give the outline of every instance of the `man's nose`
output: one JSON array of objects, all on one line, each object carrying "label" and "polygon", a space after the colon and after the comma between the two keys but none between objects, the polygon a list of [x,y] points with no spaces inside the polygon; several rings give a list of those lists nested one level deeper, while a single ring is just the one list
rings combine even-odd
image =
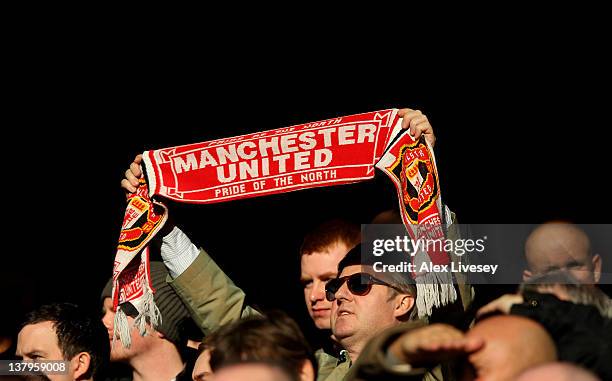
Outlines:
[{"label": "man's nose", "polygon": [[336,301],[340,304],[343,302],[351,301],[352,295],[348,289],[347,284],[348,283],[344,282],[335,294]]},{"label": "man's nose", "polygon": [[102,321],[106,328],[110,330],[111,329],[113,329],[114,317],[115,313],[107,310],[104,315],[102,319]]},{"label": "man's nose", "polygon": [[310,298],[311,302],[315,303],[319,301],[321,301],[325,299],[325,283],[320,281],[315,281],[313,285],[313,287],[311,291]]}]

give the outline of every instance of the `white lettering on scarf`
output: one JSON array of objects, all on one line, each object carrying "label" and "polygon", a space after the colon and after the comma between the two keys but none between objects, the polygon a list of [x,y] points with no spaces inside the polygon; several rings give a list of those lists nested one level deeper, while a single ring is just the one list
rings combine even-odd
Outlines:
[{"label": "white lettering on scarf", "polygon": [[333,158],[333,152],[330,147],[374,142],[377,125],[366,123],[331,127],[312,131],[307,131],[270,137],[263,137],[257,140],[240,142],[223,142],[225,145],[187,153],[173,158],[173,165],[177,174],[210,167],[216,167],[217,178],[219,182],[224,183],[271,175],[270,173],[279,174],[325,167],[330,164]]}]

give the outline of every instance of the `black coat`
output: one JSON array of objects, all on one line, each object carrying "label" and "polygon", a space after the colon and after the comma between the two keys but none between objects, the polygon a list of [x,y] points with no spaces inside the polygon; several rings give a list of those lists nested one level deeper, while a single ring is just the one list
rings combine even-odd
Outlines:
[{"label": "black coat", "polygon": [[557,349],[559,361],[565,361],[577,364],[591,370],[604,380],[612,380],[612,320],[601,315],[595,307],[591,306],[562,301],[550,294],[544,294],[524,292],[524,303],[515,305],[511,309],[511,314],[524,316],[537,321],[545,327],[555,342]]}]

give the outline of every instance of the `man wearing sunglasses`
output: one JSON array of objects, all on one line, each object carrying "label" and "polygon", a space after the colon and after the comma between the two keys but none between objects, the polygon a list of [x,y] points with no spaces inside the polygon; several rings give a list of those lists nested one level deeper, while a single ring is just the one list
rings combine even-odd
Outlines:
[{"label": "man wearing sunglasses", "polygon": [[360,244],[351,250],[338,264],[338,277],[326,283],[326,298],[332,302],[331,315],[331,327],[333,335],[344,349],[334,370],[329,374],[329,379],[343,379],[347,374],[351,366],[358,358],[366,344],[379,333],[388,328],[418,319],[415,303],[416,297],[416,287],[408,274],[396,273],[378,273],[373,270],[372,264],[367,257],[362,257]]}]

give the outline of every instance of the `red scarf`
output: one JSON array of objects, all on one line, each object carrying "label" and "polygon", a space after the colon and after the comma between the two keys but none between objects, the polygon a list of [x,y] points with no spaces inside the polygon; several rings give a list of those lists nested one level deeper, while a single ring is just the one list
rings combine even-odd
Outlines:
[{"label": "red scarf", "polygon": [[[413,240],[444,240],[444,234],[443,205],[441,200],[439,180],[433,152],[422,136],[417,142],[406,131],[387,147],[385,153],[376,166],[387,174],[396,187],[401,215],[405,226],[409,234]],[[448,254],[438,245],[431,245],[428,251],[421,251],[410,257],[418,272],[410,273],[416,281],[417,291],[417,298],[416,303],[419,316],[431,315],[433,306],[440,307],[456,300],[456,291],[453,285],[452,275],[447,272],[422,272],[418,271],[423,263],[438,265],[448,265],[450,261]]]},{"label": "red scarf", "polygon": [[[441,200],[433,153],[422,140],[416,142],[403,130],[396,108],[347,116],[228,138],[144,152],[143,161],[149,187],[143,181],[137,192],[130,197],[115,261],[113,301],[116,307],[129,300],[140,311],[137,320],[142,333],[147,320],[154,325],[158,312],[152,301],[148,270],[148,250],[142,250],[166,220],[165,207],[149,199],[156,195],[181,202],[205,204],[286,192],[316,187],[346,184],[373,178],[375,166],[387,173],[397,187],[403,219],[413,238],[417,236],[410,226],[417,223],[426,224],[440,221]],[[442,279],[424,278],[429,282],[435,282],[436,288],[424,288],[417,298],[420,314],[431,313],[431,305],[445,304],[456,299],[455,289],[439,292],[446,297],[436,298],[438,287],[444,287]],[[119,307],[116,315],[115,328],[124,344],[124,337],[129,335],[126,318]],[[447,253],[429,253],[434,263],[448,263]],[[132,260],[141,252],[140,262]]]}]

